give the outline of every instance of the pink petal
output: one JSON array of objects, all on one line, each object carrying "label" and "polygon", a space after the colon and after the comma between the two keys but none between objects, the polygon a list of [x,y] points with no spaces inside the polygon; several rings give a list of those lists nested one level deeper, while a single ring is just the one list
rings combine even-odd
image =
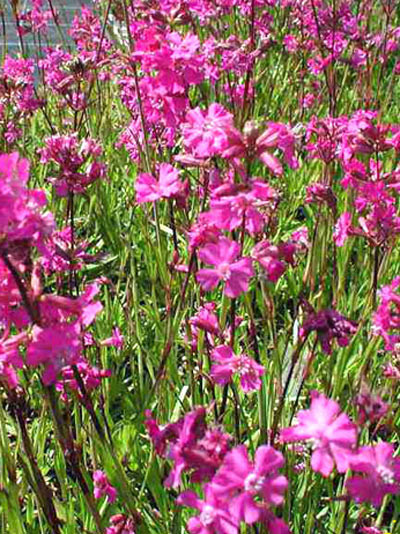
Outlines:
[{"label": "pink petal", "polygon": [[201,284],[202,288],[206,291],[210,291],[216,287],[220,281],[220,277],[216,270],[210,269],[201,269],[197,272],[196,277],[197,281]]}]

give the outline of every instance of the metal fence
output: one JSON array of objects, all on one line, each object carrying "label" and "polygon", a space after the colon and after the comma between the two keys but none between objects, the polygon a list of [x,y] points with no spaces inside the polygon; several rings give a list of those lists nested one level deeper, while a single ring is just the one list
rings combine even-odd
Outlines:
[{"label": "metal fence", "polygon": [[[91,0],[51,0],[51,4],[58,15],[58,28],[53,19],[50,22],[46,34],[41,36],[41,47],[50,46],[54,46],[65,41],[69,41],[68,31],[71,22],[75,14],[79,11],[82,6],[91,4]],[[0,22],[0,29],[1,35],[0,40],[1,58],[7,53],[13,55],[18,54],[21,50],[21,45],[16,26],[16,22],[13,13],[11,0],[0,0],[0,14],[2,18]],[[34,40],[32,34],[28,33],[23,36],[25,52],[28,55],[37,53],[38,42]],[[18,0],[19,12],[28,11],[31,7],[31,2],[27,0]],[[48,0],[43,0],[43,9],[51,9]]]}]

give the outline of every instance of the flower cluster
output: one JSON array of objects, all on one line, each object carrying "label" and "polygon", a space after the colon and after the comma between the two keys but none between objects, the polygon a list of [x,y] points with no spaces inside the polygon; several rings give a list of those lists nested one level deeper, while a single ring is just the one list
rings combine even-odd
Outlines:
[{"label": "flower cluster", "polygon": [[373,326],[375,334],[382,336],[385,343],[386,350],[390,351],[394,351],[400,341],[400,295],[397,290],[400,286],[400,277],[396,277],[390,284],[380,289],[379,293],[380,303],[373,317]]},{"label": "flower cluster", "polygon": [[97,470],[93,473],[94,491],[94,498],[99,499],[105,495],[110,504],[114,502],[117,496],[117,492],[115,488],[110,484],[108,479],[105,473],[101,470]]},{"label": "flower cluster", "polygon": [[[185,521],[190,534],[237,534],[247,531],[287,534],[311,527],[324,531],[336,521],[340,530],[378,534],[392,519],[389,498],[400,494],[396,401],[400,376],[400,278],[398,274],[400,222],[400,125],[389,108],[400,81],[400,33],[398,1],[342,0],[135,0],[97,0],[74,11],[66,42],[56,45],[54,35],[45,35],[51,22],[61,34],[65,26],[52,1],[9,2],[20,53],[5,52],[0,70],[0,221],[0,359],[2,478],[7,489],[0,523],[12,531],[40,530],[58,533],[83,509],[75,527],[115,534],[181,532]],[[170,513],[175,504],[195,510]],[[104,460],[110,477],[97,468]],[[383,506],[374,525],[373,509]],[[54,457],[55,470],[44,464]],[[143,422],[151,441],[144,441]],[[31,165],[19,154],[29,154]],[[26,486],[34,495],[24,496]]]},{"label": "flower cluster", "polygon": [[104,177],[106,168],[104,163],[99,161],[102,151],[100,145],[94,140],[89,138],[79,141],[76,134],[68,136],[64,135],[55,135],[45,140],[45,146],[41,151],[41,163],[55,162],[59,167],[58,176],[48,179],[54,185],[58,195],[65,196],[70,192],[79,193],[84,192],[88,185],[99,179]]},{"label": "flower cluster", "polygon": [[205,420],[206,412],[204,408],[198,408],[175,423],[170,423],[161,429],[148,412],[146,425],[157,453],[172,460],[175,465],[165,481],[166,486],[180,487],[181,483],[181,475],[186,471],[191,472],[191,482],[204,482],[204,501],[191,490],[185,491],[178,497],[178,503],[199,510],[200,515],[188,521],[188,532],[207,534],[219,532],[229,534],[238,533],[239,526],[242,521],[250,525],[261,520],[273,531],[284,533],[290,532],[284,522],[273,515],[271,508],[282,504],[287,486],[287,478],[278,472],[284,466],[283,455],[270,446],[261,446],[256,450],[254,462],[250,461],[246,447],[241,445],[229,450],[230,437],[216,428],[208,428]]},{"label": "flower cluster", "polygon": [[373,446],[364,446],[357,448],[357,427],[346,414],[341,412],[338,403],[313,390],[311,394],[311,405],[309,410],[301,410],[297,415],[297,425],[281,430],[281,440],[285,442],[309,440],[312,444],[311,466],[314,471],[321,473],[325,477],[329,476],[335,466],[339,473],[345,473],[348,469],[363,474],[352,476],[346,480],[346,487],[350,496],[358,502],[369,502],[376,506],[380,506],[385,495],[400,493],[400,460],[394,457],[395,447],[391,444],[382,441]]}]

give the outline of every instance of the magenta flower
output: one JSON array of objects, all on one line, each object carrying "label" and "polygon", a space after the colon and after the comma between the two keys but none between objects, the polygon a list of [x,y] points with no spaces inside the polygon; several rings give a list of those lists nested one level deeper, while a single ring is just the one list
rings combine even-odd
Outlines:
[{"label": "magenta flower", "polygon": [[288,485],[286,478],[277,471],[284,465],[284,459],[281,453],[270,446],[262,445],[256,450],[254,464],[249,460],[247,450],[244,445],[239,445],[230,451],[225,457],[223,463],[211,483],[215,494],[228,503],[231,514],[239,520],[242,520],[249,524],[256,522],[263,516],[263,509],[267,507],[281,505],[284,499],[283,495]]},{"label": "magenta flower", "polygon": [[314,330],[317,334],[317,338],[321,345],[322,350],[328,354],[332,354],[332,342],[335,338],[339,346],[343,347],[348,345],[351,338],[357,331],[357,323],[347,318],[334,309],[324,309],[317,312],[311,311],[302,325],[300,333],[302,337],[306,337]]},{"label": "magenta flower", "polygon": [[365,476],[356,476],[349,478],[346,482],[346,487],[350,495],[358,502],[369,502],[378,508],[381,504],[385,495],[390,494],[396,495],[400,493],[400,458],[393,458],[394,446],[388,443],[381,442],[374,446],[369,446],[361,447],[351,460],[350,465],[352,470],[360,472]]},{"label": "magenta flower", "polygon": [[41,249],[42,256],[40,262],[44,269],[47,275],[53,272],[67,272],[70,270],[74,270],[78,271],[82,269],[85,263],[91,262],[95,262],[97,258],[86,253],[86,250],[89,245],[87,241],[78,240],[74,235],[74,246],[72,246],[72,231],[70,225],[61,230],[53,232],[46,241],[46,246]]},{"label": "magenta flower", "polygon": [[234,374],[238,374],[240,378],[240,383],[242,388],[245,393],[255,390],[259,390],[261,386],[261,381],[260,377],[265,373],[265,368],[254,360],[245,354],[236,355],[229,346],[220,345],[214,349],[211,355],[211,359],[217,363],[212,365],[210,374],[214,381],[220,385],[224,385],[230,382]]},{"label": "magenta flower", "polygon": [[181,482],[181,476],[183,472],[193,468],[190,457],[188,458],[186,453],[192,450],[196,445],[198,440],[204,436],[206,428],[205,417],[206,412],[204,407],[200,407],[185,415],[182,421],[182,425],[180,429],[176,440],[170,446],[168,457],[174,461],[174,465],[164,483],[168,487],[178,487]]},{"label": "magenta flower", "polygon": [[265,271],[267,279],[271,282],[276,283],[286,270],[286,262],[294,266],[295,260],[294,255],[301,247],[290,241],[281,243],[278,245],[272,245],[268,240],[263,240],[256,244],[252,252],[252,256],[261,266]]},{"label": "magenta flower", "polygon": [[23,360],[19,352],[19,346],[26,342],[27,336],[25,332],[12,336],[7,339],[7,331],[0,339],[0,382],[4,382],[9,389],[13,389],[17,387],[19,380],[16,370],[23,367]]},{"label": "magenta flower", "polygon": [[270,204],[272,200],[276,199],[276,193],[269,185],[255,179],[252,183],[245,187],[241,183],[240,185],[232,183],[222,185],[213,190],[213,195],[210,203],[211,209],[207,214],[208,220],[216,225],[219,229],[231,231],[245,224],[245,229],[253,236],[262,231],[264,224],[264,215],[258,208],[264,208]]},{"label": "magenta flower", "polygon": [[22,251],[27,249],[29,244],[38,245],[51,234],[54,226],[53,216],[49,213],[41,213],[46,203],[46,196],[43,190],[28,189],[29,169],[29,161],[21,159],[18,153],[0,154],[0,247],[7,245],[7,249],[17,253],[18,249]]},{"label": "magenta flower", "polygon": [[177,441],[183,425],[183,418],[174,423],[170,423],[161,428],[155,419],[154,419],[150,410],[145,410],[145,421],[144,423],[155,450],[157,454],[165,458],[170,448],[170,444]]},{"label": "magenta flower", "polygon": [[218,428],[214,428],[206,430],[204,437],[197,442],[196,446],[186,451],[186,459],[189,465],[196,470],[190,476],[191,482],[200,482],[212,479],[215,473],[222,463],[223,459],[230,448],[231,436]]},{"label": "magenta flower", "polygon": [[[97,367],[91,365],[82,358],[79,362],[75,364],[87,392],[91,391],[100,386],[102,380],[112,375],[111,371],[97,368]],[[61,396],[62,400],[67,401],[69,392],[73,390],[78,397],[84,402],[84,396],[81,391],[78,382],[75,377],[74,371],[72,366],[64,366],[61,371],[61,376],[55,385],[56,389],[61,392]]]},{"label": "magenta flower", "polygon": [[221,232],[212,221],[209,220],[208,213],[203,212],[199,214],[199,216],[197,220],[191,227],[188,233],[189,246],[190,250],[206,245],[211,242],[216,242],[221,236]]},{"label": "magenta flower", "polygon": [[262,514],[260,518],[260,522],[261,522],[266,526],[268,534],[291,534],[289,526],[281,519],[276,517],[271,511],[267,509],[263,509]]},{"label": "magenta flower", "polygon": [[45,365],[45,370],[42,376],[43,382],[47,385],[55,382],[59,373],[63,367],[77,363],[81,357],[82,346],[80,336],[80,325],[76,322],[74,323],[63,323],[44,328],[41,328],[35,325],[32,331],[32,339],[28,346],[26,360],[27,365],[32,366]]},{"label": "magenta flower", "polygon": [[109,502],[112,503],[116,500],[117,492],[115,488],[110,484],[108,479],[105,473],[101,470],[97,470],[93,473],[94,491],[94,498],[98,499],[104,496],[106,496]]},{"label": "magenta flower", "polygon": [[191,336],[191,345],[193,350],[197,350],[197,344],[199,335],[199,331],[204,331],[207,341],[211,346],[215,346],[215,339],[223,336],[219,323],[217,315],[215,313],[215,303],[205,303],[205,305],[199,308],[198,312],[193,316],[189,320]]},{"label": "magenta flower", "polygon": [[326,477],[332,472],[335,464],[339,473],[344,473],[348,468],[354,453],[357,437],[356,427],[345,413],[340,413],[340,407],[336,402],[313,390],[311,394],[311,406],[309,410],[302,410],[297,413],[297,425],[281,430],[281,440],[285,442],[308,440],[312,440],[314,450],[311,457],[311,468]]},{"label": "magenta flower", "polygon": [[124,342],[124,337],[120,332],[119,327],[114,327],[113,330],[112,336],[108,338],[103,340],[100,344],[102,345],[100,346],[113,346],[120,350],[123,348]]},{"label": "magenta flower", "polygon": [[111,526],[106,529],[105,534],[136,534],[136,525],[134,520],[122,514],[117,514],[110,517],[110,524]]},{"label": "magenta flower", "polygon": [[282,151],[284,160],[292,169],[297,169],[299,164],[295,156],[295,137],[290,127],[282,123],[269,122],[266,130],[256,139],[256,152],[259,159],[270,169],[273,174],[280,176],[283,172],[283,168],[281,163],[276,156],[272,154],[272,149],[278,148]]},{"label": "magenta flower", "polygon": [[388,413],[389,409],[389,405],[382,400],[380,396],[373,394],[365,385],[361,385],[361,391],[355,398],[355,402],[358,412],[358,424],[360,425],[376,423]]},{"label": "magenta flower", "polygon": [[175,198],[181,194],[182,194],[185,184],[179,180],[179,171],[171,165],[167,163],[162,163],[159,167],[159,173],[158,180],[148,173],[140,173],[135,184],[136,196],[136,200],[138,203],[151,202],[159,200],[163,198]]},{"label": "magenta flower", "polygon": [[400,285],[400,276],[396,276],[389,285],[383,286],[378,293],[380,301],[379,305],[373,316],[373,331],[375,335],[380,335],[383,339],[385,343],[385,349],[389,351],[394,351],[397,345],[400,341],[400,295],[399,291]]},{"label": "magenta flower", "polygon": [[57,195],[62,196],[66,196],[68,192],[83,193],[89,185],[100,178],[104,178],[106,170],[105,164],[100,162],[98,159],[102,154],[101,146],[94,140],[90,138],[79,140],[76,133],[72,135],[55,135],[45,139],[45,147],[40,150],[42,164],[43,163],[55,162],[59,167],[59,171],[57,177],[47,178],[55,187]]},{"label": "magenta flower", "polygon": [[235,262],[240,253],[240,248],[239,244],[222,236],[216,243],[209,243],[199,250],[199,257],[203,262],[214,266],[214,269],[204,268],[199,270],[196,276],[197,280],[206,291],[210,291],[216,287],[221,280],[225,283],[224,292],[228,297],[233,298],[248,290],[249,280],[254,274],[251,259],[243,257]]},{"label": "magenta flower", "polygon": [[344,212],[339,218],[336,224],[333,235],[333,239],[335,244],[340,247],[343,246],[348,237],[352,234],[353,229],[351,221],[352,217],[349,212]]},{"label": "magenta flower", "polygon": [[[244,126],[243,136],[235,128],[227,129],[227,134],[228,145],[223,152],[222,156],[229,159],[236,158],[257,158],[268,167],[271,172],[278,176],[283,175],[283,167],[281,162],[274,153],[278,149],[282,151],[284,160],[291,168],[297,169],[299,165],[295,155],[295,137],[290,127],[282,123],[269,122],[265,131],[261,133],[259,127],[252,121],[248,121]],[[243,170],[245,169],[237,160],[236,164]]]},{"label": "magenta flower", "polygon": [[46,316],[48,320],[53,323],[62,320],[70,320],[73,318],[78,320],[82,327],[88,327],[95,319],[96,315],[102,310],[101,302],[93,300],[100,290],[98,284],[95,282],[86,287],[84,292],[80,297],[75,299],[52,294],[46,294],[41,297],[40,308],[41,314]]},{"label": "magenta flower", "polygon": [[189,490],[182,493],[177,500],[178,504],[191,507],[200,511],[199,516],[193,517],[187,522],[187,527],[190,534],[238,534],[239,520],[230,514],[227,503],[220,499],[215,495],[212,484],[206,484],[204,487],[205,500],[200,500],[194,492]]},{"label": "magenta flower", "polygon": [[151,417],[151,413],[147,410],[145,425],[158,455],[172,460],[174,464],[165,482],[166,487],[178,487],[181,482],[181,476],[183,472],[190,472],[190,479],[194,482],[201,482],[211,479],[221,464],[229,448],[230,436],[217,428],[207,428],[205,419],[206,411],[204,407],[199,407],[188,413],[175,423],[170,423],[161,429],[157,422]]},{"label": "magenta flower", "polygon": [[222,153],[227,147],[231,132],[235,132],[232,113],[227,112],[219,103],[212,103],[206,112],[197,107],[186,114],[186,122],[182,128],[185,147],[191,151],[196,157],[203,158],[207,158]]}]

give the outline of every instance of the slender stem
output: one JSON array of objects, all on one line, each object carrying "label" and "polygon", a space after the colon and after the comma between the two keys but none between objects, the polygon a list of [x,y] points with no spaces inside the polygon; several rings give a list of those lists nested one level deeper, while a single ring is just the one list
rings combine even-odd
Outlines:
[{"label": "slender stem", "polygon": [[377,245],[374,250],[374,257],[373,272],[372,293],[372,303],[374,308],[376,307],[377,291],[378,284],[379,266],[379,248]]},{"label": "slender stem", "polygon": [[[151,173],[152,171],[151,166],[151,162],[148,138],[148,134],[142,100],[141,96],[141,92],[139,84],[139,80],[136,63],[133,63],[133,69],[134,81],[137,98],[142,131],[144,139],[144,150],[146,167],[148,172]],[[125,22],[129,41],[130,51],[133,52],[134,47],[134,43],[130,27],[130,21],[128,5],[126,0],[123,2]]]},{"label": "slender stem", "polygon": [[25,452],[29,462],[37,488],[37,493],[45,516],[52,530],[56,534],[61,534],[60,527],[60,521],[57,515],[53,500],[53,494],[51,490],[47,485],[39,468],[34,454],[32,444],[25,424],[25,420],[20,401],[16,394],[12,391],[10,394],[10,398],[20,429]]},{"label": "slender stem", "polygon": [[231,301],[230,314],[230,345],[233,350],[234,347],[235,338],[236,326],[236,299],[233,298]]},{"label": "slender stem", "polygon": [[283,391],[279,400],[279,403],[275,414],[271,431],[271,444],[273,444],[276,436],[277,429],[284,404],[294,370],[298,360],[307,338],[301,338],[298,343],[292,355],[292,359],[289,371]]},{"label": "slender stem", "polygon": [[175,252],[178,252],[178,243],[176,227],[174,213],[173,199],[169,199],[169,207],[170,221],[173,234],[173,238],[174,248]]}]

